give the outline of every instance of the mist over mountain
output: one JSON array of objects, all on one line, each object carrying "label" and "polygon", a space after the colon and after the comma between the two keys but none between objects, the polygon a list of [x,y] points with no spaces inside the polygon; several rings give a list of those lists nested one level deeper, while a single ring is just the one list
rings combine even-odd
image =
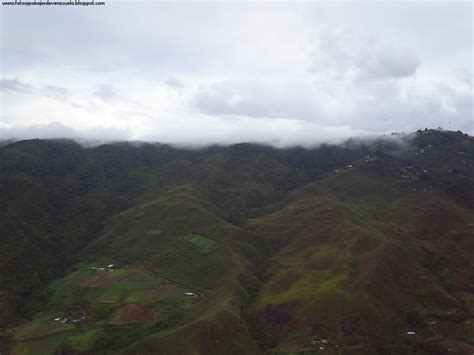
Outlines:
[{"label": "mist over mountain", "polygon": [[437,130],[421,130],[392,139],[348,140],[344,144],[280,149],[248,143],[188,150],[161,144],[116,143],[85,147],[71,140],[29,140],[3,143],[0,149],[0,228],[1,232],[0,271],[1,352],[28,353],[200,353],[204,354],[316,352],[339,353],[430,354],[452,352],[466,355],[473,350],[474,250],[474,138],[461,132]]},{"label": "mist over mountain", "polygon": [[71,140],[76,142],[85,147],[93,147],[105,144],[128,143],[132,145],[149,144],[166,144],[174,147],[188,149],[200,149],[215,145],[222,146],[244,143],[265,145],[277,148],[287,148],[298,147],[313,148],[324,144],[337,145],[360,141],[368,144],[372,141],[389,140],[403,144],[411,139],[410,135],[403,132],[378,133],[357,131],[350,128],[344,129],[330,129],[322,127],[302,125],[298,131],[287,132],[284,126],[278,128],[278,123],[262,127],[261,131],[253,125],[249,125],[245,131],[227,136],[221,136],[219,132],[213,137],[199,137],[199,133],[194,131],[185,137],[171,136],[164,140],[155,140],[150,137],[145,140],[134,140],[117,130],[75,130],[58,122],[54,122],[46,125],[36,125],[6,129],[0,132],[0,143],[34,139]]},{"label": "mist over mountain", "polygon": [[473,2],[445,1],[211,1],[207,2],[107,0],[93,1],[0,1],[0,355],[156,355],[293,355],[297,354],[414,355],[474,354],[474,169]]}]

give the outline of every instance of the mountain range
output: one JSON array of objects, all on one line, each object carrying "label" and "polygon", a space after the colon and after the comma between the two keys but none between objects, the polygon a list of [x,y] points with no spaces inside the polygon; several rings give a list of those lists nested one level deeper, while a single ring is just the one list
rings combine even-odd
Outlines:
[{"label": "mountain range", "polygon": [[474,354],[474,137],[461,132],[427,129],[412,133],[367,139],[349,139],[342,144],[280,149],[249,143],[192,149],[147,143],[110,143],[88,148],[70,140],[43,140],[5,141],[0,150],[0,353],[23,354],[444,354]]}]

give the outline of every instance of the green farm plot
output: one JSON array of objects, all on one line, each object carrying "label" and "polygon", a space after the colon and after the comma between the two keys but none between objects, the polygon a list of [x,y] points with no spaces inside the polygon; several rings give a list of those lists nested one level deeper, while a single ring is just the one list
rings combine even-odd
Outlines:
[{"label": "green farm plot", "polygon": [[89,265],[86,270],[79,270],[74,272],[64,279],[56,282],[51,290],[50,298],[54,307],[58,309],[68,309],[71,304],[106,305],[118,305],[131,303],[156,306],[156,303],[170,299],[186,299],[186,289],[152,274],[145,270],[137,268],[124,268],[113,271],[107,270],[103,271],[91,270]]},{"label": "green farm plot", "polygon": [[128,303],[135,303],[146,304],[155,302],[157,299],[156,294],[156,290],[154,289],[145,289],[143,290],[133,290],[127,293],[126,297],[124,301]]},{"label": "green farm plot", "polygon": [[204,251],[208,252],[214,250],[218,248],[219,244],[213,240],[205,236],[198,234],[190,234],[185,237],[186,242],[187,241],[196,247],[203,250]]},{"label": "green farm plot", "polygon": [[159,235],[163,233],[163,230],[159,229],[150,229],[144,234],[149,235]]},{"label": "green farm plot", "polygon": [[[89,269],[76,271],[65,278],[53,284],[51,299],[55,304],[73,303],[77,304],[84,303],[98,304],[99,303],[124,303],[129,295],[133,293],[147,295],[152,293],[137,293],[137,291],[158,291],[165,281],[155,276],[144,270],[136,268],[127,268],[111,271],[107,269],[103,271]],[[145,297],[142,301],[148,303],[157,300],[150,297]],[[135,297],[134,302],[140,303],[141,300]]]},{"label": "green farm plot", "polygon": [[30,339],[40,338],[49,335],[57,333],[75,330],[76,328],[74,325],[65,323],[55,322],[54,323],[52,315],[39,318],[35,319],[31,322],[25,324],[16,328],[15,331],[16,336],[25,340]]},{"label": "green farm plot", "polygon": [[103,337],[103,331],[95,329],[93,330],[89,330],[85,332],[75,335],[67,337],[67,344],[73,348],[81,352],[90,351],[95,345],[100,338]]},{"label": "green farm plot", "polygon": [[91,283],[105,276],[105,272],[100,274],[97,270],[93,270],[88,267],[76,271],[70,274],[65,278],[55,281],[50,285],[49,289],[51,292],[50,298],[51,302],[56,304],[73,303],[79,303],[84,295],[82,291],[86,287]]},{"label": "green farm plot", "polygon": [[86,297],[92,303],[121,303],[125,301],[128,293],[136,291],[147,290],[153,290],[158,288],[161,282],[157,280],[143,280],[135,281],[118,281],[117,283],[98,287],[94,287],[88,290]]}]

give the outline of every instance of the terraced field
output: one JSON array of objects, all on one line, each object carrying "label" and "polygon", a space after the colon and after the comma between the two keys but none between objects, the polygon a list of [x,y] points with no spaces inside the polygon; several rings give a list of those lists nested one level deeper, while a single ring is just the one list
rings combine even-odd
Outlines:
[{"label": "terraced field", "polygon": [[[79,269],[64,278],[53,283],[49,289],[50,303],[51,309],[40,313],[30,322],[15,329],[15,336],[17,343],[13,350],[13,354],[49,354],[60,348],[86,351],[99,346],[114,334],[114,329],[128,325],[151,329],[155,326],[161,327],[172,318],[191,318],[205,310],[206,298],[199,291],[175,284],[152,273],[141,267],[115,264],[110,269],[104,261],[89,265],[81,264]],[[148,332],[142,329],[144,335]]]}]

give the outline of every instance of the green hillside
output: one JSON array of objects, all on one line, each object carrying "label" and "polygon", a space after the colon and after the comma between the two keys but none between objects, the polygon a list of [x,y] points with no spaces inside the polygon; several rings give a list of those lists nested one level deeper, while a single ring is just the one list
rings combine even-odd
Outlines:
[{"label": "green hillside", "polygon": [[471,354],[474,350],[474,194],[474,138],[460,132],[426,130],[410,134],[364,141],[351,139],[342,145],[284,149],[248,144],[190,150],[155,144],[109,144],[87,149],[71,141],[35,140],[5,144],[0,150],[0,236],[3,247],[0,252],[0,351],[15,354],[293,354]]}]

